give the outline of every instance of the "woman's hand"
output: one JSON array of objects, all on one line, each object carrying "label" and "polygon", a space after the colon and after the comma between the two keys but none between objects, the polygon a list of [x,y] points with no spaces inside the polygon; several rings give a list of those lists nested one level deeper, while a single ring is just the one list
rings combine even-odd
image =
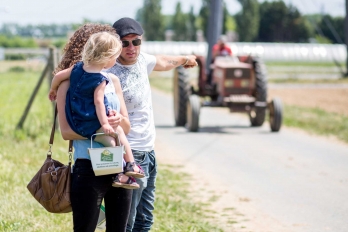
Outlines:
[{"label": "woman's hand", "polygon": [[114,128],[118,127],[119,126],[123,119],[122,113],[121,115],[119,112],[118,114],[116,110],[109,110],[108,121],[110,125]]},{"label": "woman's hand", "polygon": [[55,90],[51,88],[49,92],[49,93],[48,97],[50,101],[55,101],[57,96],[57,90]]}]

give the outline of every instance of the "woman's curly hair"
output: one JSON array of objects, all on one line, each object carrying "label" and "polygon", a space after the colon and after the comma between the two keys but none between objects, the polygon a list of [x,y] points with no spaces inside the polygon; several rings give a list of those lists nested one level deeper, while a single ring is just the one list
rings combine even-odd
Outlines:
[{"label": "woman's curly hair", "polygon": [[69,41],[65,46],[63,50],[63,53],[62,58],[56,69],[53,71],[53,75],[62,70],[66,69],[70,67],[79,61],[81,61],[81,53],[84,47],[84,46],[91,35],[98,32],[104,32],[104,31],[116,34],[116,30],[111,26],[106,24],[95,24],[89,23],[82,26],[78,29],[77,29],[69,40]]}]

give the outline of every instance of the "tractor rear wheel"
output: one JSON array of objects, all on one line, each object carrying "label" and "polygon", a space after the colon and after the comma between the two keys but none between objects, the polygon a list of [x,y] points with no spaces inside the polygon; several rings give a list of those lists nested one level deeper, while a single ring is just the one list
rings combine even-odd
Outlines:
[{"label": "tractor rear wheel", "polygon": [[271,131],[274,132],[278,132],[280,129],[282,122],[282,103],[280,99],[278,98],[274,98],[269,104],[269,116]]},{"label": "tractor rear wheel", "polygon": [[177,67],[174,72],[173,84],[174,96],[173,95],[174,103],[175,125],[178,126],[185,126],[186,122],[186,106],[188,98],[190,86],[189,87],[188,76],[188,72],[181,66]]},{"label": "tractor rear wheel", "polygon": [[253,58],[252,62],[255,76],[255,90],[253,94],[256,100],[254,109],[253,107],[249,113],[249,115],[250,121],[252,126],[262,126],[265,120],[267,104],[266,102],[267,100],[267,81],[266,70],[265,66],[261,60],[257,58]]},{"label": "tractor rear wheel", "polygon": [[200,105],[200,98],[196,95],[190,95],[187,102],[187,118],[186,127],[189,131],[193,132],[197,132],[199,128],[199,123]]}]

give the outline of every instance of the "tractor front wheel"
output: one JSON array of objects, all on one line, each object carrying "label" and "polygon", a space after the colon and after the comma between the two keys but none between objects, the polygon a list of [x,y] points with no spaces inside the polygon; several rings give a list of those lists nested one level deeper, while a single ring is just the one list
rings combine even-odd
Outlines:
[{"label": "tractor front wheel", "polygon": [[269,116],[271,131],[274,132],[278,132],[280,129],[282,122],[282,103],[280,99],[278,98],[274,98],[269,104]]},{"label": "tractor front wheel", "polygon": [[189,92],[190,87],[188,81],[188,75],[187,70],[186,70],[181,66],[177,67],[174,72],[173,85],[174,94],[173,92],[174,105],[175,123],[176,126],[185,126],[186,122],[186,106],[188,98]]},{"label": "tractor front wheel", "polygon": [[257,58],[253,58],[252,65],[253,63],[253,68],[255,76],[255,90],[253,94],[256,100],[255,105],[251,110],[249,114],[250,121],[252,126],[261,126],[264,122],[266,114],[267,88],[267,81],[266,70],[265,66],[261,60]]},{"label": "tractor front wheel", "polygon": [[187,118],[186,127],[189,131],[193,132],[197,132],[199,128],[199,124],[200,106],[200,98],[196,95],[190,95],[187,102]]}]

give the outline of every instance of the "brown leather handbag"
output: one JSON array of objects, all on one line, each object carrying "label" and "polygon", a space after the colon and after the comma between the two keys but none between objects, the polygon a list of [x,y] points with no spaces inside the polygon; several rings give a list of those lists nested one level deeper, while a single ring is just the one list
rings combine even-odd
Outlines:
[{"label": "brown leather handbag", "polygon": [[57,110],[56,106],[54,121],[51,132],[49,144],[49,148],[45,162],[36,174],[32,179],[27,186],[28,190],[41,205],[48,211],[52,213],[67,213],[72,211],[70,199],[71,177],[71,170],[72,148],[72,141],[69,142],[69,164],[65,165],[60,162],[56,160],[52,159],[52,154],[51,150],[53,143],[56,124]]}]

